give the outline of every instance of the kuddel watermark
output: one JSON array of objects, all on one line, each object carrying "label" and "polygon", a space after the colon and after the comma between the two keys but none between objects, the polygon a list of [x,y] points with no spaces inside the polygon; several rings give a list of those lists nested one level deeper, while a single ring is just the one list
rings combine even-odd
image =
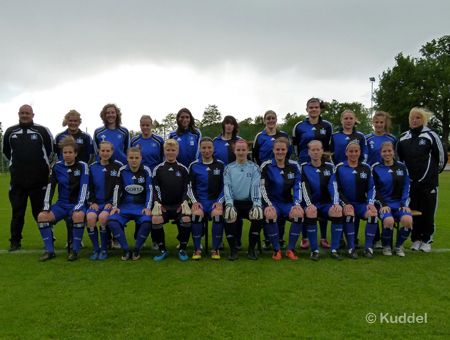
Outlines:
[{"label": "kuddel watermark", "polygon": [[398,323],[400,324],[423,323],[427,324],[427,317],[428,317],[427,313],[422,314],[418,314],[414,313],[410,314],[404,313],[399,315],[395,315],[388,313],[381,313],[377,314],[373,313],[368,313],[366,316],[366,322],[372,324],[376,322],[390,324],[394,324]]}]

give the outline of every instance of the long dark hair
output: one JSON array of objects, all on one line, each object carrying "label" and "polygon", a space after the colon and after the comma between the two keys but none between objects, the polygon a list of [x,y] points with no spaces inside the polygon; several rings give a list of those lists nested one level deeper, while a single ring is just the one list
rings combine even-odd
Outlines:
[{"label": "long dark hair", "polygon": [[184,132],[184,130],[179,121],[179,117],[180,117],[182,113],[188,113],[190,117],[190,121],[188,127],[188,128],[191,132],[195,132],[196,129],[195,122],[194,118],[191,112],[186,108],[181,108],[177,114],[176,119],[176,120],[178,128],[177,127],[176,134],[178,136],[182,136]]},{"label": "long dark hair", "polygon": [[239,131],[239,126],[236,119],[232,116],[228,115],[229,116],[225,116],[221,124],[222,128],[222,132],[225,133],[225,124],[231,124],[235,127],[234,128],[232,132],[232,138],[230,139],[236,139],[237,135]]}]

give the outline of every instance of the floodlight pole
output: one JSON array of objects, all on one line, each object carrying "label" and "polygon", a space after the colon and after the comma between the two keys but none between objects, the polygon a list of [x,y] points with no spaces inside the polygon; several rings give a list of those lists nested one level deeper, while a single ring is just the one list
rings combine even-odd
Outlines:
[{"label": "floodlight pole", "polygon": [[371,119],[373,119],[373,85],[375,81],[375,77],[370,77],[369,79],[371,83]]}]

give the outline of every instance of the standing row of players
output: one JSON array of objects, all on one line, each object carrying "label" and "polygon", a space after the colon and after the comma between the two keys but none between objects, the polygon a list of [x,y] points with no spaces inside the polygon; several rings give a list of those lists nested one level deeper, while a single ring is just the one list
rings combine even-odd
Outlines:
[{"label": "standing row of players", "polygon": [[[356,119],[352,111],[345,111],[342,116],[343,129],[332,135],[331,125],[320,118],[320,110],[324,105],[319,99],[311,98],[307,104],[308,118],[303,122],[297,124],[294,130],[294,149],[300,162],[309,156],[305,154],[305,144],[314,138],[322,142],[326,149],[335,151],[333,159],[336,164],[343,159],[342,152],[350,140],[357,140],[362,147],[362,153],[365,159],[365,140],[363,135],[356,132],[354,128]],[[104,127],[97,129],[94,135],[94,145],[98,145],[102,141],[108,140],[114,144],[116,152],[115,158],[125,161],[124,157],[129,139],[127,130],[121,126],[121,112],[114,104],[107,104],[100,114],[104,122]],[[201,136],[200,132],[194,125],[194,119],[188,109],[181,109],[177,116],[178,129],[170,134],[180,145],[180,153],[177,159],[187,166],[191,160],[198,158],[199,154],[198,146]],[[144,163],[154,167],[162,158],[162,139],[151,133],[151,117],[143,116],[141,120],[141,135],[133,139],[132,144],[141,145]],[[253,148],[254,161],[259,164],[273,155],[271,148],[276,137],[288,135],[276,129],[276,114],[272,111],[267,111],[264,117],[266,127],[263,132],[256,136]],[[222,124],[224,133],[218,136],[213,143],[215,147],[214,155],[227,162],[235,158],[231,146],[237,139],[238,126],[236,121],[233,117],[227,116]],[[77,144],[84,146],[79,154],[86,158],[89,154],[89,138],[78,129],[81,119],[76,111],[71,111],[66,115],[64,123],[70,127],[56,138],[55,143],[67,134],[75,137]],[[382,140],[387,138],[394,141],[393,137],[383,130],[388,130],[390,121],[389,115],[382,113],[377,113],[374,118],[375,132],[368,139],[374,159],[380,154],[377,147]],[[324,236],[320,239],[322,246],[329,244]],[[322,236],[326,235],[326,223],[324,231],[321,224],[321,232]],[[288,151],[288,158],[292,152],[290,145]],[[331,142],[326,142],[331,135]],[[60,148],[54,148],[57,153]],[[307,234],[304,230],[303,235]]]}]

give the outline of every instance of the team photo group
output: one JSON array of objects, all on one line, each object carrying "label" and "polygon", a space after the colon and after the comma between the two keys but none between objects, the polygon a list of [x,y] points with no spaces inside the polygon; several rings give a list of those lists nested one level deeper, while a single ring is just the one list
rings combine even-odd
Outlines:
[{"label": "team photo group", "polygon": [[[249,221],[247,258],[257,261],[261,249],[271,251],[273,260],[289,259],[296,260],[303,257],[295,248],[309,249],[309,259],[317,261],[325,255],[335,260],[366,258],[373,259],[378,248],[384,256],[405,256],[403,244],[410,237],[413,251],[430,252],[435,230],[435,216],[438,204],[438,176],[445,168],[448,158],[441,139],[427,124],[434,114],[423,108],[412,108],[409,115],[409,130],[402,133],[398,139],[390,133],[391,116],[382,110],[373,114],[373,132],[366,136],[357,130],[358,123],[354,111],[346,110],[340,113],[342,128],[334,132],[331,124],[320,116],[327,104],[318,98],[310,98],[306,104],[307,118],[297,123],[290,135],[277,129],[277,114],[270,109],[263,115],[265,127],[251,142],[239,137],[239,123],[233,116],[226,116],[222,122],[222,133],[217,136],[202,136],[191,112],[183,107],[176,115],[177,129],[171,132],[166,140],[152,132],[152,118],[146,114],[140,118],[141,133],[133,138],[122,124],[122,112],[116,104],[106,104],[100,112],[102,124],[91,136],[80,129],[82,119],[79,112],[72,110],[62,117],[65,130],[55,136],[45,127],[35,123],[31,105],[20,106],[19,123],[7,129],[3,137],[2,152],[8,161],[11,177],[9,196],[12,210],[10,252],[20,250],[28,199],[46,250],[39,261],[47,261],[55,258],[53,226],[63,220],[68,231],[69,261],[79,260],[85,228],[92,245],[91,260],[106,260],[110,249],[123,249],[121,260],[139,260],[144,245],[157,252],[154,261],[163,261],[172,251],[181,261],[200,260],[205,255],[219,261],[224,244],[229,246],[228,259],[235,262],[242,247],[244,219]],[[177,228],[178,247],[171,249],[166,247],[165,228]],[[202,254],[205,235],[211,234],[211,254]],[[194,250],[188,254],[187,248],[191,235]],[[134,231],[134,245],[127,244]]]}]

